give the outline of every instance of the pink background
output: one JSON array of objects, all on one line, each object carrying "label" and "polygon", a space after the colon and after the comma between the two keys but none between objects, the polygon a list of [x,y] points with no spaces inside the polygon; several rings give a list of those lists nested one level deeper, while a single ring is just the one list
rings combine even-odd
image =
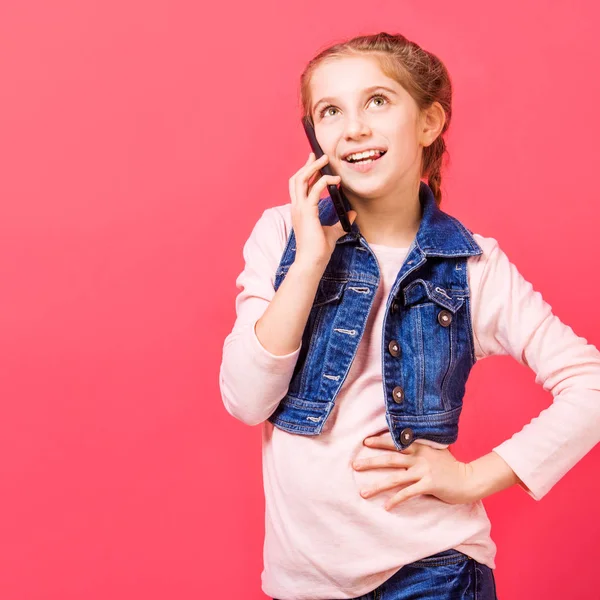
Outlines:
[{"label": "pink background", "polygon": [[[242,425],[225,412],[217,385],[222,344],[234,321],[235,279],[243,267],[242,246],[264,208],[289,202],[287,180],[305,162],[309,147],[299,122],[298,83],[302,67],[322,46],[359,33],[401,32],[441,57],[450,70],[455,89],[454,114],[448,137],[451,158],[443,178],[444,208],[478,233],[495,237],[523,273],[575,332],[600,346],[598,257],[599,229],[598,141],[600,137],[599,10],[595,2],[372,2],[301,2],[296,5],[271,1],[203,4],[186,0],[4,1],[0,7],[0,597],[5,600],[261,598],[263,511],[259,429]],[[599,598],[598,502],[600,455],[596,447],[538,504],[515,487],[485,499],[498,549],[496,577],[500,599]],[[484,361],[471,373],[456,454],[461,460],[475,459],[518,430],[552,400],[534,381],[533,372],[504,357]]]}]

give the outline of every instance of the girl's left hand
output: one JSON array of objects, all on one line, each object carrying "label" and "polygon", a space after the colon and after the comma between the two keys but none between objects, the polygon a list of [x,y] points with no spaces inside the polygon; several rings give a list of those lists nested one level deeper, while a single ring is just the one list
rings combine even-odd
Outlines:
[{"label": "girl's left hand", "polygon": [[430,494],[450,504],[470,503],[478,499],[472,488],[472,470],[469,464],[457,461],[448,449],[439,449],[420,443],[413,443],[402,452],[397,449],[392,439],[391,432],[387,431],[380,435],[367,438],[363,441],[367,447],[386,449],[391,451],[374,457],[355,461],[352,466],[357,470],[388,467],[394,471],[388,478],[369,488],[361,490],[361,496],[366,498],[401,485],[405,486],[385,504],[386,511],[408,498],[423,494]]}]

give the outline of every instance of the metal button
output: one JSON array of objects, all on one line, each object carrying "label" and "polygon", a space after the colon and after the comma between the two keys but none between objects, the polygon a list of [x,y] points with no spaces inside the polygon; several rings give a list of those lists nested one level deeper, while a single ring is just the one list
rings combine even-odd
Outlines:
[{"label": "metal button", "polygon": [[389,343],[388,348],[389,351],[392,356],[397,357],[401,354],[401,349],[397,341],[392,339]]},{"label": "metal button", "polygon": [[397,301],[393,301],[391,307],[391,313],[394,314],[398,311],[398,305]]},{"label": "metal button", "polygon": [[393,393],[392,391],[394,401],[399,404],[403,401],[404,397],[404,391],[402,387],[398,386],[397,386],[393,389]]},{"label": "metal button", "polygon": [[412,442],[414,438],[414,434],[413,430],[409,428],[406,428],[401,431],[400,435],[400,439],[403,444],[408,444]]},{"label": "metal button", "polygon": [[439,312],[438,317],[438,321],[442,326],[447,327],[449,326],[452,320],[452,315],[450,311],[444,309]]}]

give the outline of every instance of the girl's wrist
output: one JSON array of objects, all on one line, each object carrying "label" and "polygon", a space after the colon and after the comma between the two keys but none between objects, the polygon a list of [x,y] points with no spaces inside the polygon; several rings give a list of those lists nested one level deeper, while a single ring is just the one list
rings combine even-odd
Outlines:
[{"label": "girl's wrist", "polygon": [[301,259],[297,258],[290,267],[290,271],[296,272],[304,276],[320,280],[325,270],[327,263],[323,263],[319,261],[315,260]]},{"label": "girl's wrist", "polygon": [[518,483],[522,483],[510,466],[496,453],[493,451],[467,464],[469,468],[469,485],[470,493],[474,501],[480,500],[488,496],[508,488]]}]

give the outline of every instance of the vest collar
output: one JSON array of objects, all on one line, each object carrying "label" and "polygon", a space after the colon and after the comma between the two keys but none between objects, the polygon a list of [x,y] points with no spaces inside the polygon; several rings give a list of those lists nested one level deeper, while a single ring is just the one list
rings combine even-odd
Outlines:
[{"label": "vest collar", "polygon": [[[425,256],[466,256],[482,254],[482,250],[473,237],[472,233],[462,225],[459,220],[443,211],[438,207],[431,189],[425,182],[420,181],[419,198],[423,211],[418,231],[409,250],[416,246]],[[319,213],[322,224],[329,225],[337,222],[338,218],[330,197],[326,197],[319,202]],[[338,239],[336,244],[353,243],[360,243],[361,234],[355,221],[351,226],[351,231]]]}]

